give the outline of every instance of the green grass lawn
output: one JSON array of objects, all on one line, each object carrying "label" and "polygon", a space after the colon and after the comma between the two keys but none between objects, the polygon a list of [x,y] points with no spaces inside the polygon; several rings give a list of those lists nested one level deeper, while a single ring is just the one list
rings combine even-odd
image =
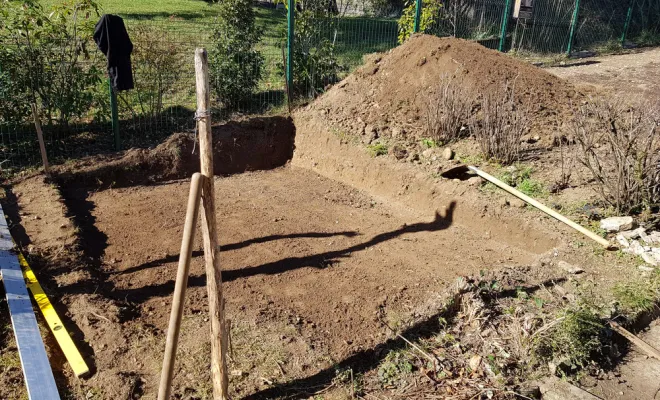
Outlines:
[{"label": "green grass lawn", "polygon": [[[154,27],[163,42],[172,44],[183,58],[191,58],[195,47],[213,48],[212,26],[218,15],[219,6],[200,0],[97,0],[100,13],[116,14],[124,18],[130,35],[134,43],[140,43],[139,27]],[[323,30],[322,36],[335,42],[335,53],[340,64],[346,66],[341,75],[346,75],[360,65],[364,54],[385,51],[397,45],[397,21],[392,19],[348,17],[331,22],[320,20],[314,22],[328,28]],[[262,39],[257,48],[264,57],[264,74],[259,86],[254,102],[259,109],[282,106],[285,85],[283,68],[282,49],[286,37],[287,19],[285,9],[255,5],[256,23],[262,30]],[[185,68],[177,77],[177,85],[190,90],[177,89],[167,96],[167,105],[190,107],[195,104],[194,89],[194,76],[192,68]],[[41,0],[46,9],[64,0]]]}]

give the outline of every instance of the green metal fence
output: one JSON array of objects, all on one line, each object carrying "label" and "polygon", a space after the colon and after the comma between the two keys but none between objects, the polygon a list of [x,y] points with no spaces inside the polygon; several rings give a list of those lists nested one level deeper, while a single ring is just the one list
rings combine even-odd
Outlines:
[{"label": "green metal fence", "polygon": [[[79,157],[113,151],[119,148],[154,146],[173,132],[190,132],[194,129],[195,91],[193,51],[197,46],[213,50],[213,21],[174,17],[156,20],[149,16],[123,15],[135,48],[132,56],[136,88],[117,94],[118,131],[113,131],[111,98],[106,77],[80,84],[84,108],[63,119],[45,115],[42,122],[49,158],[56,163]],[[398,18],[403,11],[385,0],[386,11],[375,9],[375,1],[337,10],[324,6],[313,10],[300,8],[294,0],[287,0],[288,7],[275,9],[272,5],[259,22],[264,32],[257,49],[263,58],[261,79],[250,97],[242,99],[214,99],[214,122],[246,114],[281,113],[287,106],[287,83],[294,100],[317,96],[360,65],[365,54],[387,51],[398,44]],[[534,0],[532,15],[526,19],[513,19],[514,0],[443,0],[431,26],[420,27],[419,20],[431,0],[411,0],[415,11],[417,29],[440,36],[452,36],[476,41],[487,47],[507,52],[548,54],[573,52],[581,50],[615,50],[625,42],[649,45],[660,42],[660,0]],[[4,172],[39,165],[40,160],[34,125],[29,109],[30,97],[12,79],[13,74],[23,68],[22,61],[11,58],[12,47],[22,44],[0,42],[0,167]],[[105,59],[88,37],[78,48],[81,70],[105,70]],[[62,68],[61,60],[53,58],[44,61],[45,68]],[[44,103],[49,96],[43,95],[38,102]]]}]

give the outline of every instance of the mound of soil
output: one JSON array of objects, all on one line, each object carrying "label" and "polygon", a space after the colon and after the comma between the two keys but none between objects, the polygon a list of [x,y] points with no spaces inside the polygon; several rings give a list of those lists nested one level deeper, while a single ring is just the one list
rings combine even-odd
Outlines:
[{"label": "mound of soil", "polygon": [[418,138],[424,136],[424,120],[429,100],[429,93],[434,93],[442,78],[450,76],[461,82],[467,93],[484,95],[501,93],[507,83],[514,88],[518,101],[528,106],[532,114],[532,134],[551,140],[556,126],[571,115],[572,106],[579,103],[581,96],[573,85],[541,69],[470,41],[426,35],[416,35],[402,45],[385,54],[368,56],[365,65],[327,92],[309,107],[313,113],[318,113],[348,133],[365,134],[379,136],[397,136],[404,134]]},{"label": "mound of soil", "polygon": [[[64,184],[70,182],[84,186],[111,186],[115,187],[139,184],[147,184],[167,180],[186,178],[199,171],[199,145],[195,143],[196,139],[191,134],[177,133],[153,149],[131,149],[119,155],[90,157],[79,162],[59,167],[56,171],[59,181]],[[248,171],[271,169],[285,164],[293,155],[295,128],[290,118],[275,116],[255,118],[248,120],[228,123],[213,127],[214,171],[215,175],[226,175]]]}]

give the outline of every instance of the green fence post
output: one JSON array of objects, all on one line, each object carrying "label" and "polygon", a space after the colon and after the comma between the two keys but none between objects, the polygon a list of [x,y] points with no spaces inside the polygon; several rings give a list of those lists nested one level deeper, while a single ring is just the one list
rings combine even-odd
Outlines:
[{"label": "green fence post", "polygon": [[575,8],[573,13],[570,32],[568,45],[567,48],[567,55],[571,56],[570,55],[572,51],[573,41],[579,13],[579,6],[580,0],[575,0]]},{"label": "green fence post", "polygon": [[508,22],[510,18],[509,14],[510,8],[511,0],[506,0],[505,6],[502,19],[500,40],[499,42],[498,49],[501,53],[504,51]]},{"label": "green fence post", "polygon": [[293,57],[294,35],[294,30],[295,22],[294,24],[295,12],[295,0],[288,0],[287,24],[287,55],[286,76],[288,91],[288,99],[290,99],[292,95],[293,81],[293,64],[294,62]]},{"label": "green fence post", "polygon": [[631,0],[629,6],[623,31],[621,39],[621,43],[622,47],[624,46],[629,28],[630,23],[632,15],[633,8],[634,6],[634,0]]},{"label": "green fence post", "polygon": [[422,6],[422,0],[416,0],[416,8],[414,24],[414,33],[418,33],[420,30],[420,25]]},{"label": "green fence post", "polygon": [[117,99],[116,94],[113,88],[111,79],[108,79],[109,88],[110,96],[111,114],[112,122],[112,128],[114,136],[115,146],[116,150],[119,151],[121,150],[121,142],[119,132],[118,110],[117,103]]}]

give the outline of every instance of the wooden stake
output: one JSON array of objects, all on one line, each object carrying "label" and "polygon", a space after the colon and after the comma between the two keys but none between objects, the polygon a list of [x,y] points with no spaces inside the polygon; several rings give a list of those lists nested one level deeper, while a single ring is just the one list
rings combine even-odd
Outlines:
[{"label": "wooden stake", "polygon": [[171,382],[172,381],[179,335],[185,299],[185,292],[187,287],[190,263],[192,255],[192,250],[199,211],[201,191],[201,183],[205,178],[199,173],[195,173],[192,177],[180,253],[172,306],[167,335],[165,353],[158,395],[158,400],[167,400],[170,398]]},{"label": "wooden stake", "polygon": [[226,363],[226,351],[227,337],[226,326],[224,322],[224,305],[221,286],[222,280],[217,249],[217,242],[216,219],[214,203],[214,185],[213,148],[211,127],[209,82],[208,73],[208,58],[206,50],[198,47],[195,52],[198,133],[199,131],[201,172],[205,177],[202,187],[202,227],[209,308],[211,326],[212,378],[214,399],[226,400],[228,396],[228,379]]},{"label": "wooden stake", "polygon": [[49,165],[47,157],[45,145],[43,137],[43,133],[37,111],[36,105],[32,102],[31,106],[33,117],[38,139],[40,148],[41,156],[44,167],[45,174],[48,175],[50,174],[49,169]]},{"label": "wooden stake", "polygon": [[610,242],[571,220],[565,217],[537,201],[501,181],[487,173],[473,166],[468,166],[468,169],[472,171],[484,179],[494,184],[504,190],[526,202],[583,234],[606,248],[610,247]]},{"label": "wooden stake", "polygon": [[651,346],[624,328],[614,321],[610,321],[609,323],[613,330],[614,330],[623,336],[637,346],[640,350],[644,351],[647,355],[656,359],[660,361],[660,351]]}]

